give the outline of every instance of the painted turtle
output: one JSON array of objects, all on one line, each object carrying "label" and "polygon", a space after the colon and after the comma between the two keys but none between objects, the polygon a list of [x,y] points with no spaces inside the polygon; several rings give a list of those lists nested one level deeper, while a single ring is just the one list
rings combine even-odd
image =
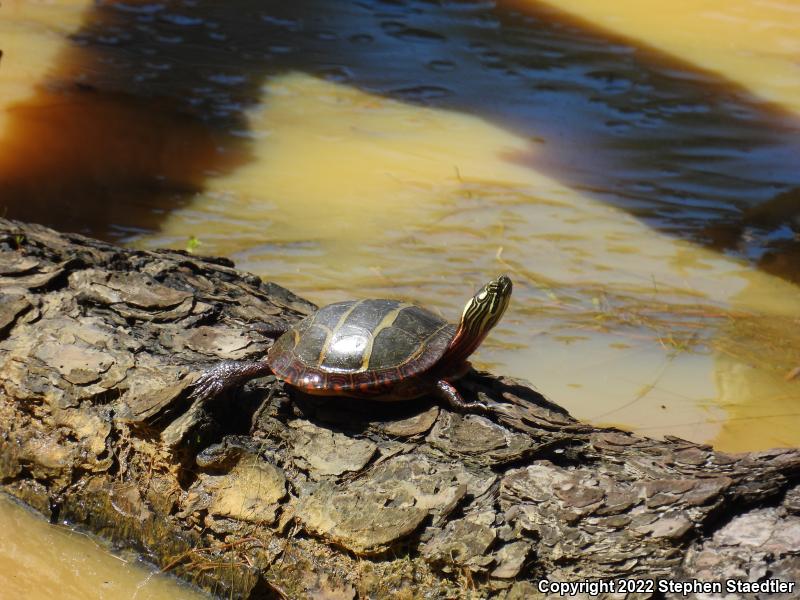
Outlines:
[{"label": "painted turtle", "polygon": [[502,316],[510,300],[512,281],[503,275],[486,284],[467,302],[458,325],[453,325],[428,310],[412,304],[387,299],[371,299],[334,303],[321,309],[292,326],[277,339],[262,361],[225,361],[205,371],[194,384],[193,398],[207,399],[246,380],[272,373],[287,384],[307,394],[352,397],[383,401],[407,400],[433,393],[461,411],[482,406],[465,402],[451,382],[464,375],[471,368],[467,360]]}]

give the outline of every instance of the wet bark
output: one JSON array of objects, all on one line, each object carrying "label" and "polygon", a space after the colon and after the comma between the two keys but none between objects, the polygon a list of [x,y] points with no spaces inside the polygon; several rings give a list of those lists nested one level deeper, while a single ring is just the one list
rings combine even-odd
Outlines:
[{"label": "wet bark", "polygon": [[[0,219],[0,481],[3,489],[54,519],[72,521],[124,544],[136,546],[157,564],[227,598],[541,598],[537,582],[628,578],[718,581],[771,579],[800,580],[800,451],[793,449],[733,455],[675,438],[658,441],[579,422],[521,382],[476,372],[457,384],[465,399],[489,405],[489,416],[456,414],[427,400],[386,406],[342,399],[306,398],[290,392],[270,376],[257,379],[202,405],[187,399],[200,370],[221,360],[260,358],[272,342],[265,332],[310,314],[315,307],[284,289],[234,269],[230,262],[169,251],[133,251],[40,227]],[[673,597],[668,593],[643,591],[628,597]]]}]

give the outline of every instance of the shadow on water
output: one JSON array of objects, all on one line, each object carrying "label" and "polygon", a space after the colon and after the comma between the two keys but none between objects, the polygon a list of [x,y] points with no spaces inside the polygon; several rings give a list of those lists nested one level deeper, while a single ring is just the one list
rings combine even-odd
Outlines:
[{"label": "shadow on water", "polygon": [[0,149],[0,193],[11,217],[37,221],[106,238],[124,235],[126,228],[155,230],[165,211],[179,207],[210,178],[227,173],[250,161],[252,131],[248,131],[246,110],[268,101],[261,93],[267,78],[296,70],[400,100],[479,116],[530,140],[530,151],[507,156],[508,160],[534,168],[580,191],[634,214],[656,230],[750,257],[772,272],[790,279],[800,278],[795,261],[784,258],[800,254],[795,232],[800,229],[800,123],[797,116],[757,97],[739,85],[665,54],[534,2],[518,2],[354,1],[265,2],[253,0],[144,2],[111,0],[94,4],[34,97],[13,107]]}]

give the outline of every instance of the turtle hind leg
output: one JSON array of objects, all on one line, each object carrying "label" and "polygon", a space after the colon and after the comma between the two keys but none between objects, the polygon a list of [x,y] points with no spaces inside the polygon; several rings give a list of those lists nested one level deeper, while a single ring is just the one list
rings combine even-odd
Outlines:
[{"label": "turtle hind leg", "polygon": [[488,414],[492,412],[485,404],[478,402],[469,402],[465,401],[458,391],[452,384],[443,379],[436,382],[436,395],[456,411],[462,413]]},{"label": "turtle hind leg", "polygon": [[205,370],[193,384],[193,390],[189,397],[194,401],[204,401],[211,400],[226,390],[237,386],[248,380],[267,375],[273,373],[266,361],[239,361],[227,360],[219,363],[210,368]]}]

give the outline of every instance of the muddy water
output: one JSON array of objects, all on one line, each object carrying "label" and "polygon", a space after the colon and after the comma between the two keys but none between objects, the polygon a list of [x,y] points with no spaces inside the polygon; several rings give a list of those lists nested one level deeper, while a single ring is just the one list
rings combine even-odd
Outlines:
[{"label": "muddy water", "polygon": [[201,600],[209,597],[192,590],[177,580],[157,573],[152,567],[140,563],[135,556],[113,555],[95,538],[58,526],[51,525],[40,516],[0,495],[0,597],[5,599],[24,600],[55,599],[64,600]]},{"label": "muddy water", "polygon": [[797,64],[800,14],[792,1],[685,1],[658,12],[630,1],[392,3],[320,2],[111,2],[13,0],[4,4],[0,30],[0,200],[9,216],[35,220],[140,247],[167,246],[230,256],[240,265],[322,303],[369,294],[415,299],[454,319],[473,288],[498,272],[509,272],[516,284],[510,312],[475,356],[476,365],[525,379],[580,418],[627,427],[649,435],[672,434],[735,451],[800,443],[800,382],[784,378],[800,361],[800,244],[800,75]]}]

